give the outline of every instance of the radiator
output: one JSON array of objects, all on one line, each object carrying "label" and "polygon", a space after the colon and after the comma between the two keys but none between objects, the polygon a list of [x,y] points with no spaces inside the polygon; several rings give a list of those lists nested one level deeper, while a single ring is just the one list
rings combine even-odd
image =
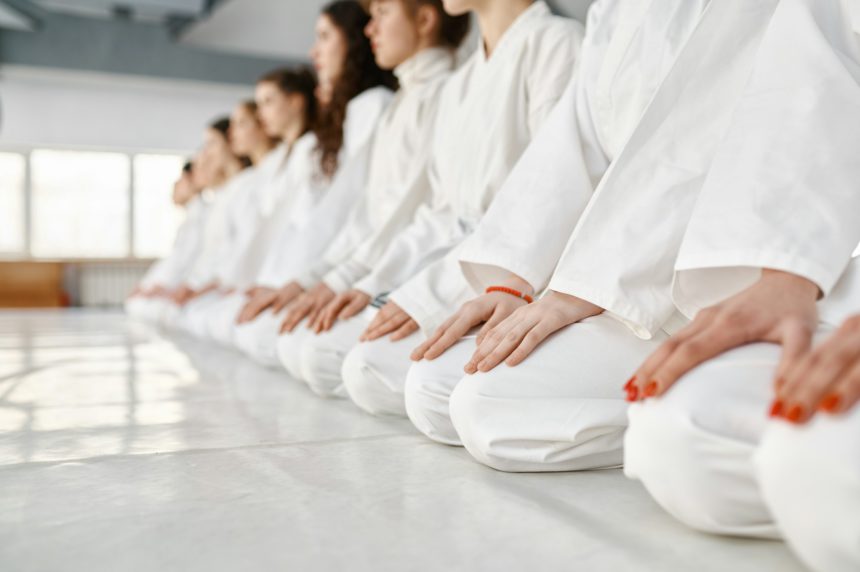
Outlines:
[{"label": "radiator", "polygon": [[76,306],[109,308],[122,306],[124,301],[144,275],[151,262],[142,261],[140,262],[125,262],[85,263],[77,264],[69,277],[69,287],[72,304]]}]

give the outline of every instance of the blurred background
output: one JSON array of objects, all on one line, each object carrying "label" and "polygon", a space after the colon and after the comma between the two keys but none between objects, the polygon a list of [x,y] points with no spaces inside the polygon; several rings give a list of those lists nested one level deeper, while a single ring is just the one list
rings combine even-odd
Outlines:
[{"label": "blurred background", "polygon": [[[182,215],[171,203],[172,186],[186,158],[194,152],[206,124],[219,115],[228,114],[238,100],[252,97],[255,79],[275,67],[307,62],[316,16],[326,0],[0,0],[0,307],[119,307],[150,263],[168,252]],[[583,20],[590,0],[556,0],[549,3],[556,12]],[[477,37],[466,46],[474,50]]]}]

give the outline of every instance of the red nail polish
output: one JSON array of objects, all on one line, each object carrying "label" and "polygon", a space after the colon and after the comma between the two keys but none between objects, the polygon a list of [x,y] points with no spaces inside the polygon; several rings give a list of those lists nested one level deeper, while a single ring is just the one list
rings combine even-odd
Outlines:
[{"label": "red nail polish", "polygon": [[802,406],[796,405],[791,407],[786,414],[786,419],[792,423],[799,423],[804,414],[804,410]]},{"label": "red nail polish", "polygon": [[627,402],[633,402],[637,401],[638,397],[638,388],[632,384],[627,390]]},{"label": "red nail polish", "polygon": [[782,401],[776,399],[773,403],[770,409],[769,416],[773,418],[781,416],[784,407]]},{"label": "red nail polish", "polygon": [[841,396],[837,394],[830,394],[825,397],[822,401],[819,407],[822,410],[826,412],[832,413],[836,412],[839,408],[841,404]]},{"label": "red nail polish", "polygon": [[623,387],[624,390],[629,390],[633,385],[636,379],[636,376],[632,376],[626,383]]},{"label": "red nail polish", "polygon": [[658,389],[658,385],[656,381],[652,381],[645,387],[644,392],[644,397],[652,397],[656,395]]}]

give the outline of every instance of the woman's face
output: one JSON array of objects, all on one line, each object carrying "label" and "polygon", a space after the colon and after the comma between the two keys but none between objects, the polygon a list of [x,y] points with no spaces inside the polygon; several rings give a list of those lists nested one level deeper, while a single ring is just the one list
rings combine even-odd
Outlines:
[{"label": "woman's face", "polygon": [[249,109],[244,105],[239,105],[234,111],[231,117],[230,134],[230,146],[233,153],[239,156],[246,156],[251,155],[262,146],[266,145],[267,141],[266,135],[257,120],[256,114]]},{"label": "woman's face", "polygon": [[180,177],[176,182],[174,186],[173,199],[174,203],[178,206],[184,206],[193,198],[196,193],[193,174],[188,172],[183,171]]},{"label": "woman's face", "polygon": [[217,176],[217,170],[213,166],[213,161],[203,153],[202,149],[195,157],[193,162],[192,181],[195,187],[199,189],[210,188],[215,181]]},{"label": "woman's face", "polygon": [[296,113],[293,97],[284,93],[278,86],[271,82],[263,82],[256,85],[255,98],[258,108],[258,115],[264,131],[270,137],[283,137],[289,129],[289,127],[295,119]]},{"label": "woman's face", "polygon": [[343,33],[334,23],[328,15],[323,14],[318,17],[316,28],[316,40],[311,50],[310,55],[318,76],[319,83],[326,90],[330,90],[342,73],[348,49],[346,38]]},{"label": "woman's face", "polygon": [[210,128],[205,133],[203,146],[195,162],[195,175],[199,171],[202,181],[200,187],[211,187],[218,179],[220,175],[225,169],[233,156],[227,141],[220,131]]},{"label": "woman's face", "polygon": [[419,36],[416,21],[402,0],[373,0],[370,6],[371,20],[365,28],[365,34],[370,39],[376,61],[381,68],[389,70],[393,69],[408,59],[418,51],[419,45]]}]

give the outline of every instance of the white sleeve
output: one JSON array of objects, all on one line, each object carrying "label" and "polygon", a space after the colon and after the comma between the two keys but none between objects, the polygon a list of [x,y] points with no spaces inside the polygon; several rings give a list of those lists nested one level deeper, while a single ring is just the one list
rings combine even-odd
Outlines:
[{"label": "white sleeve", "polygon": [[671,67],[629,138],[607,171],[574,230],[547,288],[575,296],[604,308],[608,314],[622,321],[638,336],[649,339],[676,311],[671,289],[677,255],[694,206],[714,156],[730,124],[733,111],[755,63],[758,48],[773,11],[773,4],[760,3],[749,10],[739,10],[735,2],[711,2]]},{"label": "white sleeve", "polygon": [[860,238],[860,158],[860,54],[838,0],[782,0],[775,12],[761,46],[757,64],[696,205],[678,257],[674,296],[681,310],[689,316],[745,288],[757,279],[763,267],[798,274],[817,284],[827,296],[844,271]]},{"label": "white sleeve", "polygon": [[537,293],[542,291],[546,286],[576,223],[591,197],[595,183],[607,166],[607,159],[593,154],[589,160],[582,141],[587,137],[594,147],[600,147],[593,135],[586,135],[577,117],[577,106],[585,104],[577,79],[572,79],[564,95],[543,128],[524,153],[494,200],[475,232],[465,242],[460,259],[463,274],[473,287],[479,292],[513,274],[525,279]]},{"label": "white sleeve", "polygon": [[[432,193],[427,174],[426,150],[412,168],[407,190],[402,195],[396,207],[381,226],[353,243],[351,248],[344,249],[344,255],[323,278],[326,284],[336,291],[345,291],[365,277],[380,263],[384,253],[380,252],[383,246],[393,245],[401,240],[408,241],[408,237],[399,238],[400,233],[410,226],[410,221],[416,221],[419,208],[426,207]],[[384,286],[380,283],[371,287],[371,278],[363,283],[365,288],[377,288]],[[386,269],[377,273],[377,279],[387,276],[394,278]],[[422,265],[422,261],[418,260],[415,265]],[[417,253],[417,249],[411,249],[412,254]],[[386,258],[396,255],[392,252]],[[404,244],[400,246],[409,248]]]},{"label": "white sleeve", "polygon": [[453,310],[478,294],[468,283],[459,268],[458,263],[463,243],[453,246],[450,251],[427,267],[403,285],[392,292],[389,299],[396,303],[417,322],[426,336],[431,335],[450,315]]},{"label": "white sleeve", "polygon": [[397,235],[391,243],[386,242],[384,234],[378,235],[372,243],[364,245],[356,260],[361,261],[363,256],[374,259],[371,272],[358,281],[354,287],[372,296],[388,293],[405,282],[428,264],[446,253],[460,241],[464,235],[464,231],[450,205],[443,203],[432,206],[426,204],[419,206],[411,223]]}]

